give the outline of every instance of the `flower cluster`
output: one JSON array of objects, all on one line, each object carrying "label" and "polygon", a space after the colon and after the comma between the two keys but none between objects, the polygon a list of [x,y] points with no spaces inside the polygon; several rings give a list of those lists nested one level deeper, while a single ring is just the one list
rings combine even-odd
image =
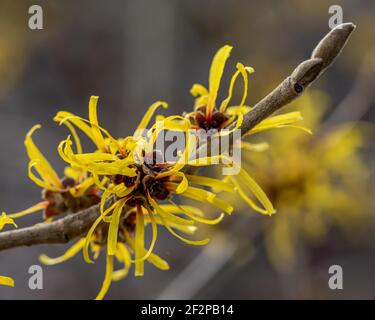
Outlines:
[{"label": "flower cluster", "polygon": [[[202,146],[197,138],[203,132],[213,138],[227,136],[240,128],[245,115],[252,107],[245,105],[248,88],[248,77],[254,70],[239,63],[229,85],[228,95],[218,107],[216,102],[226,62],[232,49],[227,44],[215,54],[210,70],[208,89],[198,83],[193,86],[191,92],[195,99],[193,111],[182,115],[164,116],[158,115],[155,122],[151,121],[159,107],[167,108],[166,102],[158,101],[151,105],[132,135],[124,138],[115,138],[99,124],[97,113],[98,96],[91,96],[89,104],[89,113],[87,119],[65,111],[58,112],[53,120],[68,127],[70,135],[58,145],[58,153],[67,164],[63,178],[59,177],[32,140],[32,135],[39,125],[32,128],[26,136],[25,144],[30,161],[28,167],[29,177],[43,189],[43,201],[23,211],[5,216],[4,219],[14,219],[43,209],[46,223],[64,214],[73,214],[100,202],[100,214],[86,235],[58,258],[50,258],[43,254],[40,258],[42,262],[50,265],[63,262],[82,251],[85,262],[91,263],[98,258],[101,251],[106,250],[106,271],[102,287],[96,299],[103,299],[112,281],[123,279],[134,263],[135,276],[143,276],[145,260],[162,270],[170,269],[168,263],[153,252],[159,227],[166,228],[173,236],[190,245],[206,245],[210,239],[197,240],[188,238],[184,235],[193,235],[199,224],[215,225],[234,210],[233,205],[216,194],[220,192],[239,194],[253,210],[270,216],[276,212],[267,195],[249,174],[236,161],[231,161],[229,150],[222,149],[217,153],[200,156],[196,151]],[[242,135],[247,136],[270,129],[291,126],[299,127],[293,124],[302,119],[300,112],[292,112],[270,117]],[[166,159],[164,151],[157,148],[157,142],[166,131],[176,131],[183,135],[185,144],[178,150],[176,160]],[[210,166],[218,161],[225,167],[237,167],[238,174],[226,175],[218,179],[208,176],[196,175],[196,169],[203,166]],[[233,90],[240,75],[243,80],[243,95],[239,104],[232,104]],[[87,136],[93,142],[94,148],[88,152],[83,151],[80,134]],[[215,218],[199,209],[199,203],[206,204],[219,211]],[[151,240],[149,246],[145,245],[146,226],[150,226]],[[245,148],[256,149],[262,146],[245,142]],[[123,267],[114,271],[114,259],[118,260]],[[186,199],[194,201],[195,205],[187,204]],[[232,145],[242,143],[239,137]]]}]

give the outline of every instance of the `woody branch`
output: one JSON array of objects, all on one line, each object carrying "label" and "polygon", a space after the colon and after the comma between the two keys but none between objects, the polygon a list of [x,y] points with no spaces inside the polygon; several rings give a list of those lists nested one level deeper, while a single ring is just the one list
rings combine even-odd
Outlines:
[{"label": "woody branch", "polygon": [[[242,133],[245,133],[278,110],[303,94],[304,90],[318,78],[334,61],[338,57],[356,26],[352,23],[344,23],[331,30],[319,43],[313,51],[311,57],[299,64],[289,76],[285,79],[271,92],[256,104],[244,117],[243,123],[240,128]],[[100,214],[99,205],[96,205],[89,208],[63,218],[51,223],[41,223],[30,227],[4,232],[0,232],[0,251],[21,246],[29,246],[39,244],[66,243],[85,234]],[[108,207],[113,201],[112,197],[107,202]]]}]

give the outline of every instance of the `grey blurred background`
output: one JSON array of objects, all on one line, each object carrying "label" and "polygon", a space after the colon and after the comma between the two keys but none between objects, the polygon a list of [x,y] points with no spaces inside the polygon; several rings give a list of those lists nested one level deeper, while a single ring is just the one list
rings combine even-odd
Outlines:
[{"label": "grey blurred background", "polygon": [[[35,140],[59,173],[65,166],[56,153],[56,144],[67,135],[64,128],[60,129],[51,120],[57,111],[63,109],[86,116],[89,95],[100,95],[99,115],[102,125],[117,137],[130,134],[148,106],[157,99],[170,102],[169,112],[176,114],[191,108],[190,86],[195,82],[207,83],[209,64],[217,49],[226,43],[234,45],[230,67],[241,61],[257,70],[250,83],[249,104],[255,103],[291,71],[294,66],[309,55],[313,47],[328,30],[328,6],[339,3],[344,9],[344,21],[353,21],[358,27],[344,53],[331,69],[314,86],[331,95],[333,108],[343,100],[355,85],[365,57],[373,54],[375,46],[375,4],[373,0],[257,1],[226,1],[222,0],[190,1],[177,0],[137,1],[110,0],[22,1],[0,0],[0,209],[10,213],[37,203],[41,192],[27,177],[27,159],[23,144],[24,135],[37,122],[43,126],[35,135]],[[240,227],[233,242],[224,241],[218,246],[229,253],[218,258],[208,258],[204,248],[186,246],[162,231],[155,251],[169,262],[171,270],[164,273],[147,264],[144,278],[135,278],[132,274],[119,283],[113,283],[107,295],[111,299],[194,298],[200,299],[307,298],[375,298],[375,254],[373,224],[359,241],[349,241],[338,232],[332,232],[324,245],[312,251],[309,259],[297,273],[281,276],[271,266],[265,256],[262,243],[257,243],[255,250],[245,246],[235,247],[236,238],[248,236],[254,226],[252,219],[238,215],[232,217]],[[67,246],[57,245],[23,248],[0,252],[0,274],[11,276],[16,280],[16,288],[0,287],[0,299],[93,299],[101,286],[105,268],[103,258],[93,265],[87,265],[80,256],[58,266],[44,267],[44,289],[32,291],[28,287],[28,266],[38,263],[38,257],[42,252],[55,256],[61,254]],[[375,117],[374,69],[366,69],[364,91],[358,109],[348,113],[341,120],[362,119],[373,122]],[[327,269],[333,263],[344,267],[344,291],[330,291],[327,285]],[[28,27],[28,7],[37,3],[44,8],[44,31],[31,31]],[[37,213],[18,221],[21,227],[41,220],[41,215]],[[181,279],[188,276],[194,281],[188,285],[181,285]],[[232,259],[238,254],[244,259]]]}]

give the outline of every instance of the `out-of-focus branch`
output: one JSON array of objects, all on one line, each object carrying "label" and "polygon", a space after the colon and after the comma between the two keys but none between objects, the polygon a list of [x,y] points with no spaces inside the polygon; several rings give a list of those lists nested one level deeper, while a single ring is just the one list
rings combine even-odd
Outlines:
[{"label": "out-of-focus branch", "polygon": [[[313,51],[311,58],[303,62],[283,81],[270,93],[255,105],[250,112],[245,115],[241,129],[244,134],[249,130],[276,111],[289,103],[301,95],[306,87],[307,87],[323,73],[332,63],[342,50],[355,27],[353,23],[345,23],[331,30],[320,42]],[[66,217],[51,223],[43,223],[30,227],[17,230],[4,232],[0,233],[0,251],[3,250],[21,246],[29,246],[37,244],[56,243],[65,243],[84,234],[90,227],[100,214],[98,205]]]}]

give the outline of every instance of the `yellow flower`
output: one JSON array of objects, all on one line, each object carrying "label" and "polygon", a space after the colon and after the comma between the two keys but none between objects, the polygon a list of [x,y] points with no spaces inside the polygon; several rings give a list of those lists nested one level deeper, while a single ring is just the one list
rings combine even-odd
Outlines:
[{"label": "yellow flower", "polygon": [[[245,67],[242,63],[237,63],[235,72],[230,82],[227,98],[222,101],[218,108],[216,102],[221,80],[226,62],[232,49],[231,46],[226,45],[219,49],[213,59],[210,70],[209,81],[209,90],[200,84],[194,84],[191,90],[192,95],[196,97],[194,111],[185,115],[185,118],[189,120],[190,125],[190,129],[203,129],[207,131],[221,131],[227,128],[235,121],[235,125],[232,130],[238,129],[242,124],[244,115],[251,110],[251,107],[245,105],[248,88],[248,74],[254,73],[254,69],[250,67]],[[268,215],[275,213],[275,210],[271,202],[261,188],[239,164],[233,163],[232,165],[238,168],[239,175],[230,175],[225,178],[226,181],[230,181],[236,187],[236,191],[251,208],[260,213]],[[294,127],[309,131],[306,129],[293,124],[302,119],[300,112],[291,112],[285,114],[269,117],[247,132],[242,135],[246,137],[259,132],[277,128],[290,127]],[[240,75],[244,81],[242,99],[238,105],[229,106],[232,100],[234,85]],[[236,141],[245,149],[264,149],[265,144],[259,145],[240,141]],[[253,194],[253,198],[249,195]]]},{"label": "yellow flower", "polygon": [[[45,218],[50,218],[63,213],[75,212],[99,202],[100,198],[97,194],[97,189],[94,185],[94,181],[92,177],[88,177],[87,173],[83,170],[71,167],[66,167],[64,172],[65,176],[63,179],[60,179],[56,172],[33,141],[32,136],[35,131],[42,126],[36,124],[27,134],[24,142],[28,156],[30,160],[28,166],[28,174],[30,179],[37,185],[43,189],[43,197],[45,201],[40,202],[31,207],[16,213],[10,214],[8,216],[15,219],[37,211],[44,210],[44,214]],[[79,138],[75,135],[77,143],[80,147]],[[70,127],[72,133],[75,133],[74,128]],[[34,169],[38,175],[34,174]]]},{"label": "yellow flower", "polygon": [[[17,228],[17,226],[14,221],[3,212],[1,216],[0,217],[0,232],[6,224],[11,224],[15,227]],[[9,286],[14,287],[14,281],[12,278],[3,276],[0,276],[0,285]]]},{"label": "yellow flower", "polygon": [[[103,195],[103,204],[108,195],[116,195],[116,202],[106,210],[102,209],[102,214],[93,225],[87,235],[85,244],[83,248],[84,257],[87,262],[91,262],[88,252],[88,246],[97,227],[103,222],[108,224],[107,251],[107,259],[116,254],[122,217],[126,220],[130,215],[135,215],[134,224],[134,239],[128,234],[126,238],[130,244],[134,243],[133,249],[135,256],[135,276],[142,276],[144,272],[144,261],[149,259],[153,251],[157,237],[157,224],[164,226],[173,235],[185,243],[192,245],[206,245],[210,239],[196,240],[190,240],[177,233],[174,229],[181,229],[185,232],[194,226],[196,222],[211,224],[217,224],[223,219],[223,214],[214,219],[208,219],[197,207],[178,205],[172,200],[173,194],[193,199],[200,202],[206,202],[228,213],[232,212],[232,207],[224,201],[217,198],[215,194],[200,188],[189,186],[189,177],[173,168],[156,174],[155,167],[145,169],[144,164],[135,179],[124,176],[116,175],[113,182],[109,183]],[[149,249],[145,249],[145,224],[151,224],[152,237]],[[195,177],[194,184],[213,183],[219,183],[214,179],[207,181],[203,178]],[[108,276],[102,287],[107,289]],[[168,200],[169,205],[159,204]],[[220,185],[228,185],[220,182]]]},{"label": "yellow flower", "polygon": [[[0,218],[0,231],[5,224],[12,224],[17,227],[13,220],[38,211],[43,210],[45,218],[51,218],[62,213],[72,213],[100,202],[100,198],[97,193],[97,189],[94,185],[93,178],[88,177],[86,173],[82,170],[71,167],[65,167],[65,179],[60,179],[53,168],[32,140],[32,135],[36,130],[40,128],[40,125],[35,125],[27,134],[25,140],[25,147],[30,160],[28,167],[28,173],[31,180],[37,185],[43,188],[43,198],[46,200],[19,212],[7,215],[3,212]],[[10,286],[14,286],[14,282],[11,278],[0,276],[0,284]],[[70,127],[73,134],[75,129]],[[34,169],[37,172],[38,176],[34,173]],[[79,140],[76,141],[80,147]]]},{"label": "yellow flower", "polygon": [[236,67],[237,69],[231,79],[227,98],[223,100],[219,106],[216,105],[216,101],[220,85],[221,80],[226,62],[229,57],[232,47],[228,45],[224,45],[214,56],[210,70],[209,81],[209,89],[200,84],[194,84],[191,90],[191,94],[196,97],[195,103],[194,112],[189,113],[185,116],[191,121],[193,128],[202,128],[207,130],[212,129],[219,129],[227,127],[230,124],[237,119],[236,127],[240,126],[242,122],[243,111],[230,116],[225,112],[232,98],[234,86],[239,76],[242,76],[244,83],[243,95],[240,103],[235,110],[241,110],[244,105],[247,96],[248,84],[248,74],[254,73],[254,69],[250,67],[245,67],[242,63],[237,63]]},{"label": "yellow flower", "polygon": [[[162,225],[177,238],[191,245],[205,245],[210,239],[196,240],[190,240],[177,233],[175,229],[191,234],[196,222],[210,224],[218,224],[223,218],[225,214],[213,219],[208,219],[197,207],[180,205],[174,202],[173,197],[178,196],[209,204],[221,210],[230,214],[233,209],[228,203],[220,199],[213,193],[204,188],[213,187],[232,192],[235,188],[231,184],[206,177],[192,176],[186,174],[182,171],[186,165],[195,165],[189,162],[189,143],[187,143],[184,150],[180,150],[180,158],[177,162],[171,163],[163,160],[163,154],[159,151],[154,149],[156,140],[161,132],[158,125],[154,125],[147,131],[147,127],[158,106],[167,107],[166,103],[159,101],[151,105],[132,136],[119,139],[115,139],[104,129],[99,126],[96,110],[96,103],[89,103],[89,120],[75,116],[67,112],[59,112],[54,119],[63,123],[69,122],[76,126],[92,140],[98,149],[91,153],[73,153],[73,141],[69,137],[60,144],[58,149],[60,156],[74,168],[79,168],[88,172],[92,175],[96,184],[103,192],[101,202],[101,215],[91,227],[82,246],[85,261],[91,264],[92,260],[89,255],[89,247],[97,237],[97,231],[105,228],[106,242],[102,242],[102,246],[107,245],[107,271],[101,292],[98,297],[102,298],[109,287],[113,268],[113,258],[117,253],[124,238],[126,244],[134,254],[135,276],[142,276],[144,272],[144,261],[154,259],[153,251],[157,237],[157,225]],[[184,121],[185,125],[180,126],[184,131],[189,128],[187,120],[182,117],[175,116],[164,118],[160,118],[164,129],[171,129],[174,120]],[[145,225],[151,225],[152,238],[149,248],[145,249]],[[129,217],[133,217],[133,234],[123,230],[123,223],[129,226]],[[111,196],[115,197],[115,203],[108,208],[104,208],[106,201]],[[93,135],[92,131],[95,127],[100,134]],[[105,138],[101,136],[104,132]]]}]

